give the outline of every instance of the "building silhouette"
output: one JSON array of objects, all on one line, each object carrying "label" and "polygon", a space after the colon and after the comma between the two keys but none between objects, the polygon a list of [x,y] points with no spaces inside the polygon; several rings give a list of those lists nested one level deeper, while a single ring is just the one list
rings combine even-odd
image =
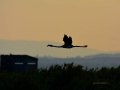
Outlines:
[{"label": "building silhouette", "polygon": [[2,70],[6,70],[12,72],[10,71],[15,71],[22,72],[31,71],[35,69],[37,69],[37,65],[38,59],[37,58],[26,55],[15,55],[9,54],[11,55],[1,55],[0,60],[0,66]]}]

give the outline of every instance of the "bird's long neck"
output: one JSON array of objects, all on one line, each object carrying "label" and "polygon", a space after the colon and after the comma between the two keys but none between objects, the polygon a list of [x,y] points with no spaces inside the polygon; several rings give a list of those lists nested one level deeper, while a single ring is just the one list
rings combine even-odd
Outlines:
[{"label": "bird's long neck", "polygon": [[54,47],[60,48],[64,46],[59,46],[49,45],[47,46]]},{"label": "bird's long neck", "polygon": [[63,46],[50,46],[52,47],[56,47],[61,48]]}]

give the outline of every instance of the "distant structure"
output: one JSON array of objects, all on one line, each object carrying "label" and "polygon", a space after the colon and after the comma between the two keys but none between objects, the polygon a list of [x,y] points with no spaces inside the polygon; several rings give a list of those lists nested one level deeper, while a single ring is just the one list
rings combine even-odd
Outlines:
[{"label": "distant structure", "polygon": [[11,52],[10,55],[12,55]]},{"label": "distant structure", "polygon": [[30,71],[34,69],[37,69],[37,65],[38,59],[27,55],[13,55],[9,54],[11,55],[1,55],[0,60],[0,66],[2,70],[12,71],[16,71],[21,72]]}]

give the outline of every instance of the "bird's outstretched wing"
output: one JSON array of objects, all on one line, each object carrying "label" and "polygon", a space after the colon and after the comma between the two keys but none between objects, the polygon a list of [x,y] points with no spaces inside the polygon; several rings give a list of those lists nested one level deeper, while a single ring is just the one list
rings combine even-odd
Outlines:
[{"label": "bird's outstretched wing", "polygon": [[72,45],[72,37],[69,36],[69,44]]},{"label": "bird's outstretched wing", "polygon": [[64,34],[63,41],[64,41],[64,45],[72,45],[72,39],[69,35],[69,39],[68,36]]},{"label": "bird's outstretched wing", "polygon": [[68,45],[69,44],[69,40],[68,36],[64,34],[63,40],[65,45]]}]

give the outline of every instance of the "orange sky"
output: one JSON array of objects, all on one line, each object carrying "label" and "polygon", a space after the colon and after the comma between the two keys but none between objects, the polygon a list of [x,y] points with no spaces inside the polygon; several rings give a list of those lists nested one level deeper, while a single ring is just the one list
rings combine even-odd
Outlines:
[{"label": "orange sky", "polygon": [[118,0],[0,0],[0,39],[11,40],[21,40],[42,41],[52,41],[64,43],[62,42],[64,34],[70,35],[72,37],[73,41],[73,45],[88,45],[88,48],[101,50],[106,51],[119,51],[120,49],[120,1]]}]

